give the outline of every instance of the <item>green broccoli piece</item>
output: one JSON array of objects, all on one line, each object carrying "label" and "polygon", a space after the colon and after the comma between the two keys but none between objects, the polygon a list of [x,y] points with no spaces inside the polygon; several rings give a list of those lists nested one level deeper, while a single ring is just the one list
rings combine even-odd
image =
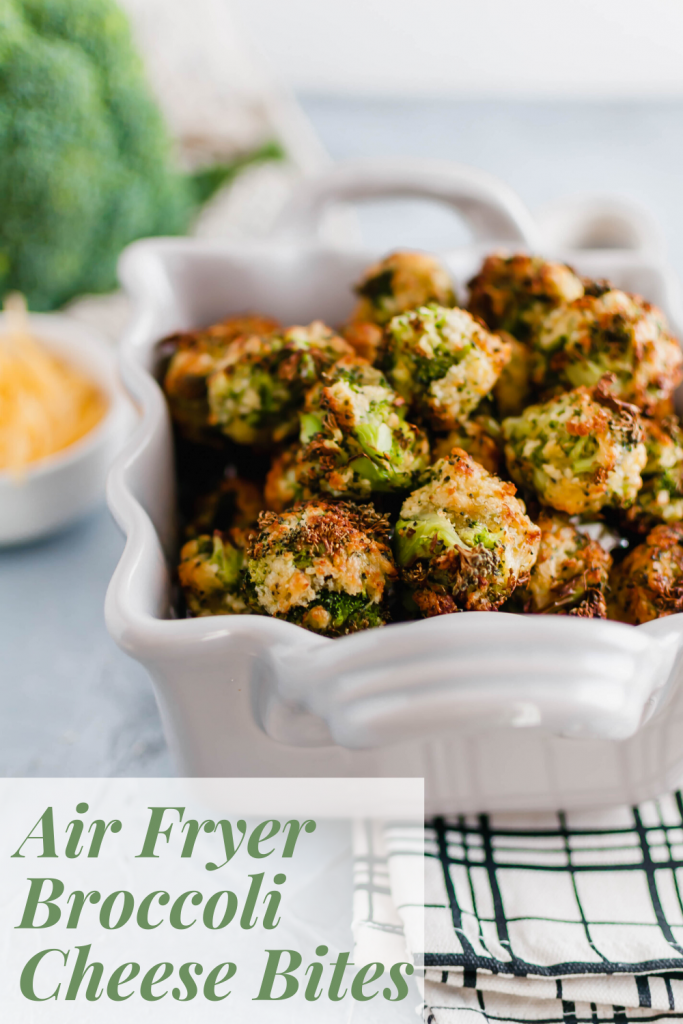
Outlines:
[{"label": "green broccoli piece", "polygon": [[[113,0],[0,0],[0,293],[22,290],[33,309],[50,309],[81,293],[105,291],[115,286],[117,257],[125,245],[142,236],[184,233],[204,198],[238,171],[244,161],[189,177],[174,169],[167,130],[145,80],[142,64],[135,50],[126,17]],[[272,147],[265,147],[255,157],[275,156]]]}]

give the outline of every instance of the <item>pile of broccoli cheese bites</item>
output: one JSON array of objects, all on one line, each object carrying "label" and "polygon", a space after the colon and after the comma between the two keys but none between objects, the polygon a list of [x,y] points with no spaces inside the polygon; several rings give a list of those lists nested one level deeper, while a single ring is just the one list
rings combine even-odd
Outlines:
[{"label": "pile of broccoli cheese bites", "polygon": [[683,378],[683,354],[659,309],[603,280],[583,279],[565,265],[522,254],[489,256],[470,283],[468,304],[460,307],[447,269],[427,253],[397,252],[367,270],[356,286],[358,304],[347,322],[336,330],[321,322],[287,327],[264,315],[247,314],[164,340],[163,386],[175,426],[185,534],[177,573],[186,610],[189,615],[256,614],[281,618],[329,638],[388,623],[470,610],[608,618],[635,625],[683,610],[683,433],[673,412],[673,392]]}]

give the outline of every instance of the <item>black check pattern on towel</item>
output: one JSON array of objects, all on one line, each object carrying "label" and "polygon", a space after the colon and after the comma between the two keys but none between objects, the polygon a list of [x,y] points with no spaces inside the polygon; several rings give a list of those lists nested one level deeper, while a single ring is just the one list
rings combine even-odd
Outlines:
[{"label": "black check pattern on towel", "polygon": [[[476,988],[478,971],[517,978],[566,978],[576,975],[636,975],[641,1007],[648,1007],[649,974],[668,986],[683,980],[683,799],[680,792],[664,799],[628,811],[617,828],[572,823],[572,815],[544,815],[542,826],[520,827],[513,818],[495,820],[485,816],[435,820],[427,824],[425,856],[439,861],[445,898],[427,905],[427,915],[439,914],[443,931],[447,923],[454,942],[431,944],[427,934],[424,964],[436,981],[436,968],[465,988]],[[625,928],[635,939],[625,945],[635,958],[623,957]],[[533,948],[524,938],[530,934],[548,936],[547,944],[537,938]],[[543,958],[530,956],[530,949],[543,949]]]}]

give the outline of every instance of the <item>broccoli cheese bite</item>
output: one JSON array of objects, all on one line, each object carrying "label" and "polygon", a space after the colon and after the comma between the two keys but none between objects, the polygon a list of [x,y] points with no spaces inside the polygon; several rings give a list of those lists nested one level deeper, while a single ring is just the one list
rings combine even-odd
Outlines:
[{"label": "broccoli cheese bite", "polygon": [[495,610],[508,598],[518,584],[526,581],[536,558],[541,531],[525,514],[524,506],[515,496],[515,487],[490,474],[461,449],[456,448],[431,468],[428,483],[411,494],[403,504],[395,532],[394,545],[402,580],[421,615],[426,617],[463,610]]},{"label": "broccoli cheese bite", "polygon": [[389,586],[397,575],[390,547],[386,540],[389,529],[388,518],[378,514],[373,507],[317,500],[305,503],[281,514],[266,512],[259,517],[259,529],[249,548],[245,564],[245,592],[252,611],[286,620],[327,636],[334,637],[385,624],[389,617],[388,608]]},{"label": "broccoli cheese bite", "polygon": [[606,618],[606,595],[613,558],[599,543],[580,532],[564,515],[545,511],[536,522],[541,531],[541,541],[537,559],[526,585],[515,592],[514,598],[519,599],[523,611],[529,613],[556,614],[583,617]]},{"label": "broccoli cheese bite", "polygon": [[510,346],[510,358],[503,368],[499,377],[494,386],[492,393],[496,403],[498,415],[500,419],[521,414],[526,406],[532,401],[533,395],[532,373],[534,364],[534,354],[530,346],[501,331],[501,336]]},{"label": "broccoli cheese bite", "polygon": [[579,298],[584,294],[584,287],[580,278],[566,265],[523,254],[509,256],[495,255],[487,257],[480,271],[468,284],[470,294],[467,308],[493,331],[504,330],[523,341],[530,340],[550,310]]},{"label": "broccoli cheese bite", "polygon": [[283,333],[264,337],[256,335],[239,338],[230,345],[208,379],[209,422],[237,443],[266,445],[278,442],[296,432],[299,411],[306,390],[318,380],[322,372],[343,356],[352,353],[351,347],[320,320],[307,325],[291,327]]},{"label": "broccoli cheese bite", "polygon": [[355,289],[360,298],[352,318],[353,322],[367,322],[385,326],[396,314],[433,302],[443,306],[451,306],[456,303],[450,276],[444,266],[432,256],[422,252],[400,251],[391,254],[383,260],[367,269]]},{"label": "broccoli cheese bite", "polygon": [[607,506],[627,507],[634,501],[642,482],[640,473],[646,462],[646,451],[642,439],[642,427],[637,408],[614,399],[609,390],[609,378],[605,378],[593,389],[582,387],[563,394],[545,403],[527,407],[521,416],[505,419],[501,427],[506,441],[505,452],[508,469],[514,481],[524,489],[535,492],[541,503],[569,514],[594,513]]},{"label": "broccoli cheese bite", "polygon": [[188,435],[201,437],[208,425],[209,413],[207,382],[231,343],[242,337],[269,337],[279,329],[279,323],[271,318],[254,315],[246,315],[229,318],[205,329],[178,334],[164,340],[163,348],[172,347],[173,353],[164,377],[163,386],[173,418]]},{"label": "broccoli cheese bite", "polygon": [[655,412],[658,406],[666,402],[682,379],[683,354],[678,343],[671,334],[662,312],[639,297],[614,289],[595,296],[587,296],[549,314],[534,339],[536,360],[533,375],[534,382],[548,395],[579,386],[593,387],[606,372],[614,375],[613,393],[622,400],[632,402],[647,412]]},{"label": "broccoli cheese bite", "polygon": [[309,392],[304,411],[301,415],[300,445],[276,458],[266,481],[266,498],[269,507],[278,510],[294,502],[321,493],[334,497],[368,498],[372,493],[411,489],[419,473],[429,465],[429,447],[426,434],[405,421],[406,404],[389,386],[383,374],[364,360],[348,357],[339,361],[324,377],[324,381]]},{"label": "broccoli cheese bite", "polygon": [[261,489],[253,482],[234,477],[222,480],[214,490],[198,499],[193,517],[186,530],[187,536],[192,537],[204,534],[211,534],[216,530],[224,532],[233,527],[244,529],[255,526],[260,511],[264,509],[264,499]]},{"label": "broccoli cheese bite", "polygon": [[645,542],[636,547],[613,571],[610,582],[611,598],[608,608],[609,618],[635,625],[683,611],[683,523],[667,525],[658,525],[648,535]]},{"label": "broccoli cheese bite", "polygon": [[460,424],[446,435],[435,437],[432,449],[432,462],[448,456],[454,447],[459,447],[465,451],[491,474],[498,475],[503,464],[502,437],[500,425],[493,417],[482,414],[478,414]]},{"label": "broccoli cheese bite", "polygon": [[428,419],[436,430],[450,430],[469,415],[492,389],[510,356],[510,344],[497,336],[491,334],[465,310],[432,305],[422,307],[393,318],[386,329],[386,348],[383,365],[391,384],[418,414]]},{"label": "broccoli cheese bite", "polygon": [[625,513],[624,526],[645,533],[659,522],[668,523],[683,521],[683,433],[676,416],[660,423],[649,419],[643,419],[644,441],[647,453],[647,461],[642,473],[643,485],[636,498],[635,502]]},{"label": "broccoli cheese bite", "polygon": [[342,335],[354,351],[357,356],[364,359],[372,364],[378,363],[381,359],[384,334],[383,328],[377,324],[368,322],[356,322],[352,321],[344,326],[342,330]]},{"label": "broccoli cheese bite", "polygon": [[192,615],[196,617],[225,614],[243,614],[249,611],[241,591],[244,549],[248,536],[247,530],[231,530],[224,534],[217,530],[211,535],[201,535],[187,542],[181,551],[178,575],[188,609]]}]

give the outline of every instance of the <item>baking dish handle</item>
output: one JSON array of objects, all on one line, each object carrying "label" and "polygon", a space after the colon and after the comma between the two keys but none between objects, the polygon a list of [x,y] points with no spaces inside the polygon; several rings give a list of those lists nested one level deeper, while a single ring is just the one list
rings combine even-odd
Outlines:
[{"label": "baking dish handle", "polygon": [[[320,722],[333,742],[351,749],[370,748],[447,733],[454,735],[499,727],[541,727],[554,735],[619,740],[632,735],[649,715],[665,682],[680,663],[681,625],[670,621],[658,631],[645,630],[597,620],[547,619],[475,612],[424,620],[295,650],[272,650],[274,686],[269,699],[271,720],[280,722],[277,737],[263,719],[262,725],[276,740],[305,746],[313,717]],[[276,705],[287,708],[286,719],[272,714]]]},{"label": "baking dish handle", "polygon": [[300,242],[317,238],[324,213],[332,205],[344,202],[395,197],[411,197],[436,200],[455,209],[471,229],[475,242],[489,243],[494,242],[509,243],[531,249],[538,248],[537,228],[533,217],[513,190],[490,174],[463,164],[416,158],[369,159],[341,162],[319,176],[306,179],[297,187],[279,217],[273,231],[273,238]]},{"label": "baking dish handle", "polygon": [[597,250],[627,251],[641,254],[644,258],[655,259],[662,258],[666,249],[663,229],[648,209],[629,199],[612,196],[587,195],[562,198],[546,205],[536,212],[536,220],[544,249],[554,252]]}]

